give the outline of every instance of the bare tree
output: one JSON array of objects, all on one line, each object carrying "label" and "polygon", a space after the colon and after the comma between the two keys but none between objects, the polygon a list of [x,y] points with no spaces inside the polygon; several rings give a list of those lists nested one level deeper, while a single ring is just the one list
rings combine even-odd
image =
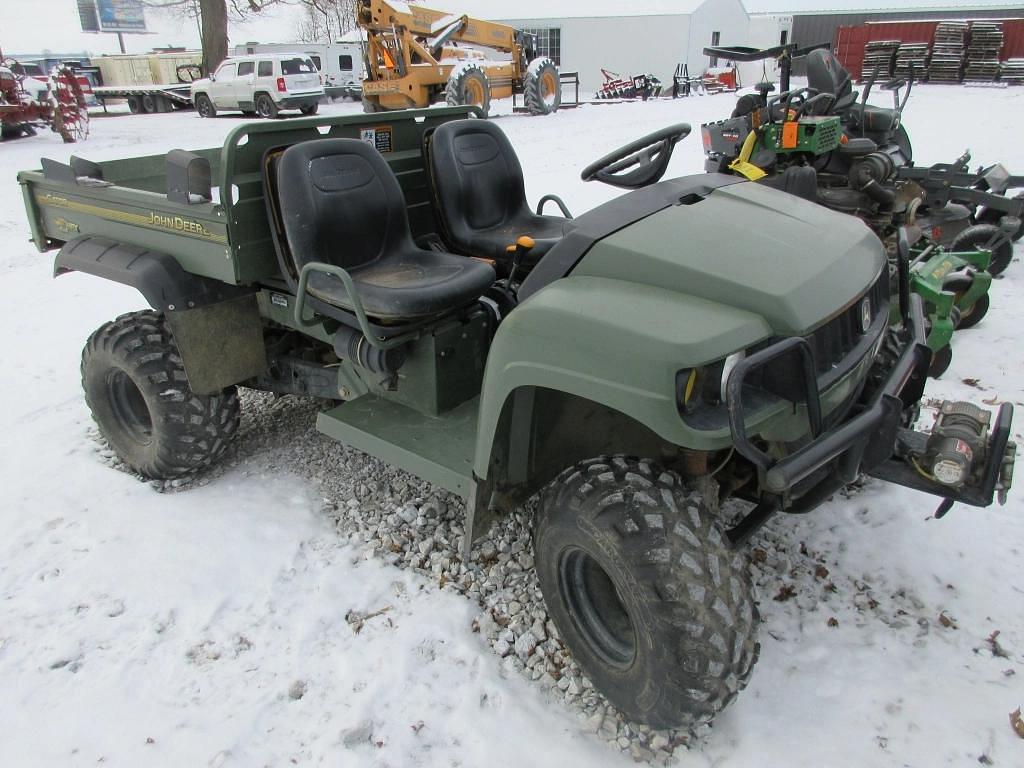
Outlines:
[{"label": "bare tree", "polygon": [[241,21],[253,14],[259,13],[269,6],[286,3],[288,0],[145,0],[145,5],[151,8],[165,10],[198,20],[202,51],[202,65],[204,73],[209,74],[228,56],[228,18]]},{"label": "bare tree", "polygon": [[302,9],[302,15],[296,24],[296,34],[302,42],[320,42],[329,43],[337,41],[344,34],[356,28],[356,12],[359,4],[358,0],[297,0]]}]

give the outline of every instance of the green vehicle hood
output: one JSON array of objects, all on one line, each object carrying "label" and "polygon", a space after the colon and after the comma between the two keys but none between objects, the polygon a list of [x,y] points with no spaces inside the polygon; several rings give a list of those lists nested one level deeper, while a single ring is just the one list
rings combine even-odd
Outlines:
[{"label": "green vehicle hood", "polygon": [[868,289],[886,264],[882,243],[861,220],[752,182],[724,186],[689,204],[671,206],[622,229],[594,244],[573,271],[572,276],[602,277],[655,286],[760,315],[778,335],[803,335],[840,313]]}]

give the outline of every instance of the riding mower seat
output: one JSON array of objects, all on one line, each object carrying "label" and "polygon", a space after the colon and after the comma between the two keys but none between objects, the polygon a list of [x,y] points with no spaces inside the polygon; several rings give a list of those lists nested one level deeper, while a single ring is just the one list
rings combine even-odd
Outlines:
[{"label": "riding mower seat", "polygon": [[501,272],[507,273],[512,262],[513,246],[522,235],[533,239],[534,245],[525,256],[523,266],[529,269],[574,227],[572,219],[534,214],[527,204],[522,169],[511,143],[496,124],[483,120],[460,120],[444,123],[433,132],[429,144],[429,163],[443,231],[449,245],[464,255],[495,260]]},{"label": "riding mower seat", "polygon": [[[351,277],[358,298],[369,317],[391,324],[422,321],[466,305],[481,296],[495,281],[495,273],[489,264],[454,254],[422,249],[415,245],[410,230],[405,201],[400,185],[384,158],[368,143],[352,139],[317,139],[288,146],[277,163],[276,186],[282,225],[296,271],[311,262],[319,262],[343,268]],[[351,314],[355,306],[339,277],[315,271],[310,274],[307,289],[314,306],[343,321],[351,320],[330,309],[337,308]]]},{"label": "riding mower seat", "polygon": [[849,74],[830,51],[819,48],[806,55],[806,66],[808,87],[820,93],[827,93],[836,97],[831,109],[832,114],[843,115],[857,104],[858,92],[852,90],[852,81]]}]

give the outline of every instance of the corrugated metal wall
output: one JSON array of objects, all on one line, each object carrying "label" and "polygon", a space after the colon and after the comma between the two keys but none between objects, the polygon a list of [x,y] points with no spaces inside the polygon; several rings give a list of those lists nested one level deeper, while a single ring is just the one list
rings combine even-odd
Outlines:
[{"label": "corrugated metal wall", "polygon": [[[859,26],[868,21],[903,21],[956,19],[1017,18],[1024,19],[1024,4],[1019,8],[975,11],[966,7],[961,11],[934,12],[918,11],[883,13],[844,13],[813,15],[795,15],[791,40],[801,44],[809,44],[833,41],[837,30],[841,26]],[[797,75],[805,75],[803,60],[796,60],[792,71]]]}]

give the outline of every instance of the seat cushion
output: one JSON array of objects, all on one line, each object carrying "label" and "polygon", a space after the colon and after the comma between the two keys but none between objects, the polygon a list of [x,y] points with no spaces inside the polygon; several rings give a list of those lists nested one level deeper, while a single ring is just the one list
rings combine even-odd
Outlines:
[{"label": "seat cushion", "polygon": [[445,123],[437,128],[430,140],[430,159],[431,175],[437,194],[438,209],[447,241],[454,250],[469,255],[488,258],[507,265],[512,259],[506,248],[524,234],[533,238],[536,244],[528,256],[528,264],[536,263],[573,225],[571,219],[533,214],[526,202],[522,169],[514,150],[507,138],[496,124],[483,120],[460,120]]},{"label": "seat cushion", "polygon": [[511,260],[511,255],[506,248],[523,235],[531,236],[535,244],[526,257],[526,266],[532,266],[556,244],[563,238],[565,234],[573,225],[572,220],[555,217],[533,215],[521,216],[491,228],[475,230],[468,233],[463,241],[468,252],[500,262]]},{"label": "seat cushion", "polygon": [[900,114],[897,110],[874,106],[857,104],[851,107],[849,114],[849,123],[852,128],[858,128],[862,126],[868,131],[875,132],[885,132],[893,130],[898,123]]},{"label": "seat cushion", "polygon": [[[495,280],[494,268],[484,262],[458,255],[416,249],[395,256],[383,258],[371,264],[349,271],[364,309],[372,317],[384,320],[413,320],[440,314],[463,306],[481,296]],[[334,306],[351,311],[353,306],[341,281],[329,274],[315,273],[310,276],[308,287],[310,294]]]}]

